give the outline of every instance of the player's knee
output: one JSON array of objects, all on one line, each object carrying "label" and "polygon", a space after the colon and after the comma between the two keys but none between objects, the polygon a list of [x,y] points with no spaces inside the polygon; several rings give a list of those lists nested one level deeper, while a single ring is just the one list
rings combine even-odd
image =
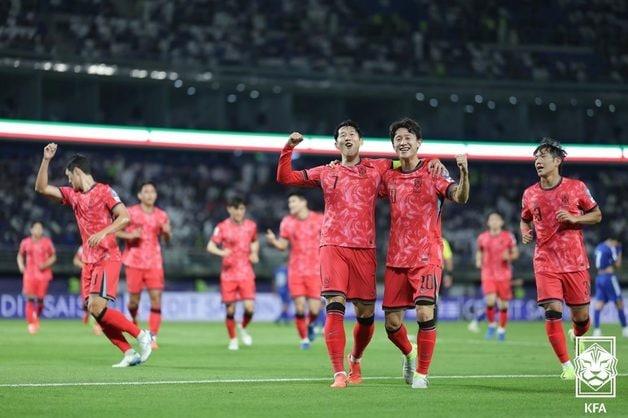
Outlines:
[{"label": "player's knee", "polygon": [[588,310],[586,311],[579,310],[577,311],[573,311],[572,314],[572,321],[577,324],[581,323],[583,324],[589,321],[589,315]]},{"label": "player's knee", "polygon": [[422,319],[417,320],[417,323],[420,331],[427,331],[434,330],[436,327],[436,318],[431,318],[433,319],[425,320],[420,320]]},{"label": "player's knee", "polygon": [[365,326],[370,326],[374,324],[374,315],[370,315],[372,316],[358,317],[356,318],[357,322],[362,325]]},{"label": "player's knee", "polygon": [[545,316],[546,320],[561,320],[563,315],[562,316],[562,312],[550,309],[549,309],[545,311]]},{"label": "player's knee", "polygon": [[345,309],[346,309],[344,304],[339,302],[331,302],[326,305],[326,310],[327,314],[334,313],[335,313],[343,315],[345,314]]},{"label": "player's knee", "polygon": [[253,317],[254,313],[254,310],[246,310],[246,308],[243,314],[244,316],[249,318]]},{"label": "player's knee", "polygon": [[387,332],[391,333],[396,331],[400,328],[402,324],[402,320],[398,317],[393,315],[387,315],[385,318],[385,328]]},{"label": "player's knee", "polygon": [[139,305],[138,303],[133,301],[129,301],[127,307],[129,310],[133,310],[138,309]]},{"label": "player's knee", "polygon": [[229,320],[234,320],[235,316],[235,313],[231,313],[227,312],[226,315],[226,319]]}]

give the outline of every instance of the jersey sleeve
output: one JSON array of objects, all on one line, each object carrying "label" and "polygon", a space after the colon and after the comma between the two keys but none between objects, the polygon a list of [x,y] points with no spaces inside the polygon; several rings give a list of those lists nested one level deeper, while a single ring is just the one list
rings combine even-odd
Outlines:
[{"label": "jersey sleeve", "polygon": [[20,243],[18,253],[22,255],[24,255],[26,252],[26,241],[24,238]]},{"label": "jersey sleeve", "polygon": [[47,247],[46,249],[49,257],[55,254],[56,252],[54,245],[51,239],[48,239],[47,242]]},{"label": "jersey sleeve", "polygon": [[476,246],[478,251],[484,251],[483,244],[483,235],[479,235],[476,241]]},{"label": "jersey sleeve", "polygon": [[447,196],[448,189],[455,184],[453,180],[447,172],[442,175],[435,178],[434,182],[434,186],[438,195],[441,197],[446,198]]},{"label": "jersey sleeve", "polygon": [[578,186],[578,204],[581,210],[586,213],[589,212],[599,205],[595,201],[586,185],[582,182],[579,182]]},{"label": "jersey sleeve", "polygon": [[253,243],[257,241],[258,241],[257,232],[257,225],[255,222],[251,222],[251,233],[250,242]]},{"label": "jersey sleeve", "polygon": [[531,222],[533,219],[532,213],[528,205],[527,198],[527,192],[524,192],[522,199],[521,220],[525,222]]},{"label": "jersey sleeve", "polygon": [[110,187],[108,187],[108,189],[104,196],[104,201],[107,208],[110,212],[111,212],[113,208],[122,202],[117,193]]},{"label": "jersey sleeve", "polygon": [[223,231],[220,224],[219,223],[214,229],[211,239],[215,244],[220,245],[221,245],[224,239],[223,232]]},{"label": "jersey sleeve", "polygon": [[280,223],[279,232],[280,237],[288,240],[291,234],[290,222],[288,217],[284,217]]},{"label": "jersey sleeve", "polygon": [[64,205],[67,205],[73,207],[76,199],[76,193],[73,189],[72,187],[64,186],[63,187],[59,187],[62,197],[62,202],[60,202]]},{"label": "jersey sleeve", "polygon": [[319,182],[315,180],[309,179],[306,170],[298,171],[294,171],[292,167],[292,158],[293,148],[287,145],[281,152],[277,168],[276,179],[279,183],[292,186],[311,187],[315,187],[319,186]]},{"label": "jersey sleeve", "polygon": [[508,232],[509,239],[508,244],[508,248],[511,249],[516,247],[517,245],[516,237],[515,236],[512,232]]},{"label": "jersey sleeve", "polygon": [[316,184],[320,184],[322,174],[325,168],[325,166],[318,166],[309,169],[303,170],[303,174],[305,179],[311,181],[316,182]]},{"label": "jersey sleeve", "polygon": [[[377,169],[381,176],[385,173],[385,172],[394,167],[394,163],[392,160],[379,158],[378,159],[374,159],[370,160]],[[400,161],[399,163],[399,167],[401,165]]]}]

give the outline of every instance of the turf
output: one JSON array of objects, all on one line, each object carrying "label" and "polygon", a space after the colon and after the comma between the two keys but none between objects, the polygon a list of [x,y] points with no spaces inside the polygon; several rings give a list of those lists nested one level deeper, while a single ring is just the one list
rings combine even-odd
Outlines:
[{"label": "turf", "polygon": [[[464,323],[440,322],[439,337],[431,370],[430,389],[422,391],[412,390],[400,378],[400,355],[386,337],[382,324],[378,322],[374,339],[367,350],[363,364],[364,384],[334,391],[328,387],[331,374],[323,342],[319,338],[310,351],[299,351],[294,327],[252,323],[251,329],[255,344],[232,353],[226,350],[226,332],[221,323],[165,323],[159,341],[161,346],[145,365],[124,369],[113,369],[109,366],[122,357],[104,338],[92,335],[87,327],[72,321],[44,321],[38,335],[28,335],[23,321],[0,320],[0,416],[138,416],[142,417],[215,416],[363,417],[412,416],[565,416],[584,415],[584,404],[596,399],[575,399],[573,382],[564,382],[558,377],[560,370],[546,339],[542,322],[510,324],[508,342],[484,341],[482,335],[469,333]],[[605,330],[616,333],[618,366],[617,395],[616,399],[602,399],[609,416],[625,416],[628,406],[628,340],[619,336],[619,326],[608,325]],[[43,383],[90,383],[119,383],[121,384],[23,387],[10,387],[6,384]],[[477,377],[477,375],[525,375],[529,377]],[[272,381],[293,378],[297,381]]]}]

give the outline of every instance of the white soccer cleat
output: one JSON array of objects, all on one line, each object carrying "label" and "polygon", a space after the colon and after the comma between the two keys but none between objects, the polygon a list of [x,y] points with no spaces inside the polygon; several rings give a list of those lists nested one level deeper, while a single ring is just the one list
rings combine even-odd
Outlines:
[{"label": "white soccer cleat", "polygon": [[236,338],[230,339],[228,349],[228,350],[235,351],[239,349],[238,339]]},{"label": "white soccer cleat", "polygon": [[622,336],[628,338],[628,327],[624,327],[622,330]]},{"label": "white soccer cleat", "polygon": [[562,365],[562,369],[561,378],[563,380],[575,380],[576,378],[576,372],[574,367],[570,360],[569,361]]},{"label": "white soccer cleat", "polygon": [[414,389],[427,389],[429,384],[428,380],[426,375],[422,375],[416,372],[413,374],[412,387]]},{"label": "white soccer cleat", "polygon": [[417,346],[413,342],[411,352],[406,356],[402,356],[402,376],[407,384],[412,384],[414,375],[416,369],[417,355]]},{"label": "white soccer cleat", "polygon": [[247,346],[251,346],[253,341],[251,336],[246,329],[242,328],[241,324],[238,327],[241,340],[242,340],[243,345]]},{"label": "white soccer cleat", "polygon": [[142,330],[137,338],[139,349],[140,359],[142,363],[146,362],[150,356],[152,352],[152,337],[150,331],[146,330]]},{"label": "white soccer cleat", "polygon": [[593,330],[593,336],[596,337],[602,336],[602,332],[600,328],[597,328]]},{"label": "white soccer cleat", "polygon": [[38,329],[36,324],[32,323],[29,323],[27,327],[29,334],[33,335],[37,333]]},{"label": "white soccer cleat", "polygon": [[123,359],[119,363],[112,365],[113,368],[117,368],[130,367],[135,366],[141,363],[141,359],[140,355],[134,349],[130,349],[125,352]]},{"label": "white soccer cleat", "polygon": [[479,328],[478,321],[474,319],[469,323],[467,327],[470,332],[477,333],[479,332]]}]

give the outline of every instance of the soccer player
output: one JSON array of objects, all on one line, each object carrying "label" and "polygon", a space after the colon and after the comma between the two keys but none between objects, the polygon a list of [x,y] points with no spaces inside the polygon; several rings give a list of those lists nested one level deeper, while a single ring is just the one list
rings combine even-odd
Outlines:
[{"label": "soccer player", "polygon": [[161,247],[159,240],[162,236],[167,243],[171,237],[171,227],[167,213],[156,206],[157,192],[155,185],[149,181],[140,185],[137,196],[140,203],[129,207],[130,223],[123,231],[119,231],[116,235],[127,241],[122,257],[127,280],[127,289],[130,295],[127,307],[134,323],[138,324],[137,317],[141,293],[144,288],[148,290],[150,301],[149,327],[152,337],[152,349],[158,348],[157,337],[161,322],[161,299],[164,286],[164,274]]},{"label": "soccer player", "polygon": [[[484,295],[486,304],[486,315],[488,327],[485,339],[493,339],[497,330],[497,337],[499,341],[504,341],[508,316],[508,303],[512,298],[511,282],[512,278],[512,268],[511,263],[518,258],[519,254],[514,235],[510,232],[503,230],[504,220],[498,212],[491,212],[488,217],[487,222],[488,230],[481,233],[477,239],[477,247],[475,260],[476,266],[481,272],[482,291]],[[495,308],[497,303],[499,310],[499,328],[495,320]]]},{"label": "soccer player", "polygon": [[442,253],[444,270],[442,279],[443,285],[441,291],[442,296],[446,296],[449,288],[453,285],[453,268],[454,264],[453,257],[453,252],[451,248],[450,244],[446,238],[442,238],[443,250],[443,255]]},{"label": "soccer player", "polygon": [[624,337],[628,337],[628,330],[622,294],[615,272],[615,268],[621,268],[622,250],[621,244],[614,238],[609,238],[599,244],[595,249],[595,265],[598,273],[595,279],[595,298],[596,300],[594,310],[594,336],[602,336],[600,325],[600,315],[604,305],[610,301],[614,302],[617,309],[619,319],[622,329],[622,333]]},{"label": "soccer player", "polygon": [[[403,353],[403,375],[406,382],[416,389],[424,389],[428,387],[427,377],[436,341],[436,303],[443,273],[443,244],[441,234],[441,214],[445,198],[464,205],[469,196],[468,165],[466,155],[456,155],[456,162],[460,171],[460,180],[457,185],[447,174],[435,177],[428,172],[426,162],[418,157],[417,153],[422,141],[421,129],[417,122],[407,117],[390,125],[390,136],[392,145],[401,163],[399,168],[387,171],[383,177],[381,195],[389,200],[391,208],[391,226],[384,281],[384,297],[382,306],[385,312],[385,327],[389,338]],[[409,341],[406,328],[403,323],[405,309],[416,309],[418,328],[416,349]]]},{"label": "soccer player", "polygon": [[54,246],[50,238],[43,236],[43,226],[41,222],[36,221],[32,223],[30,230],[30,237],[25,238],[21,241],[17,257],[17,262],[19,270],[23,275],[23,294],[25,298],[25,317],[27,324],[27,329],[30,334],[35,334],[38,330],[40,326],[40,319],[44,306],[44,300],[49,284],[53,277],[51,268],[56,261],[56,255]]},{"label": "soccer player", "polygon": [[569,330],[570,337],[583,336],[589,328],[590,278],[588,273],[589,263],[583,239],[582,226],[595,224],[601,222],[602,214],[596,202],[583,182],[561,176],[560,169],[567,154],[560,143],[550,138],[544,138],[534,152],[534,166],[541,181],[526,189],[523,195],[520,227],[523,244],[528,244],[536,240],[533,263],[537,290],[537,303],[544,308],[546,317],[545,328],[550,343],[562,366],[561,378],[567,380],[575,380],[575,369],[570,359],[562,326],[563,301],[570,309],[574,328]]},{"label": "soccer player", "polygon": [[[280,155],[277,172],[277,181],[284,185],[307,187],[320,187],[323,191],[325,209],[320,244],[320,254],[322,286],[322,294],[326,299],[327,316],[324,329],[326,343],[334,374],[333,388],[345,388],[347,383],[358,384],[362,382],[361,371],[362,356],[373,335],[374,327],[374,304],[376,297],[375,218],[375,203],[382,176],[392,165],[390,160],[360,158],[359,150],[363,143],[363,138],[357,123],[348,120],[340,123],[334,131],[334,144],[341,154],[341,163],[333,165],[324,165],[301,171],[293,171],[291,161],[294,148],[303,141],[303,136],[296,131],[291,134]],[[353,330],[354,345],[348,357],[350,369],[349,375],[345,372],[344,355],[346,340],[344,325],[345,304],[347,300],[352,301],[355,309],[357,321]],[[441,164],[434,159],[435,170]]]},{"label": "soccer player", "polygon": [[[300,339],[300,349],[308,349],[315,335],[314,328],[320,309],[321,282],[319,249],[320,235],[323,219],[323,215],[309,209],[306,197],[302,194],[294,192],[289,195],[288,200],[289,214],[282,219],[280,226],[279,239],[270,228],[266,235],[268,242],[279,250],[284,251],[290,246],[290,254],[288,266],[288,287],[295,306],[295,323]],[[306,299],[310,316],[306,320],[305,311]]]},{"label": "soccer player", "polygon": [[257,227],[255,222],[249,219],[245,219],[246,209],[245,201],[238,197],[234,197],[228,201],[227,206],[229,217],[217,225],[207,246],[207,251],[222,258],[220,281],[222,302],[226,305],[226,326],[229,338],[228,350],[239,350],[235,320],[236,303],[242,301],[244,306],[243,320],[238,326],[242,342],[246,346],[252,345],[252,337],[248,332],[247,327],[251,321],[254,313],[255,289],[255,274],[252,265],[259,262],[259,242],[257,236]]},{"label": "soccer player", "polygon": [[[120,254],[114,234],[125,227],[129,222],[128,211],[115,192],[110,186],[95,181],[92,175],[89,161],[85,156],[77,154],[72,157],[66,167],[65,172],[71,187],[58,187],[48,184],[48,167],[57,150],[57,144],[51,143],[44,148],[44,154],[37,176],[35,190],[40,193],[72,208],[76,218],[83,244],[82,260],[84,264],[82,271],[82,281],[85,293],[89,293],[88,310],[100,325],[106,337],[124,353],[123,359],[112,367],[128,367],[147,361],[151,353],[151,339],[149,330],[141,330],[118,310],[107,306],[108,301],[115,300],[121,263]],[[134,350],[124,337],[123,331],[138,339],[139,353]]]}]

